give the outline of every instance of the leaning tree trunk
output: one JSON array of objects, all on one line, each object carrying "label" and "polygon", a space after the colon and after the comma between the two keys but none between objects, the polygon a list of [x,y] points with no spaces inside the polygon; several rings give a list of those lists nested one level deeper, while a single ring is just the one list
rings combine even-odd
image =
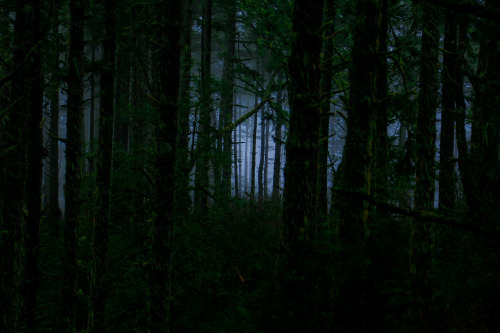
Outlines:
[{"label": "leaning tree trunk", "polygon": [[110,213],[110,178],[111,172],[114,105],[114,91],[116,40],[116,20],[115,16],[116,8],[116,0],[106,0],[104,4],[104,30],[102,70],[101,77],[101,96],[99,114],[99,134],[96,171],[96,207],[93,228],[93,253],[91,269],[89,324],[89,332],[104,332],[106,325],[106,302],[108,286],[107,282],[108,248]]}]

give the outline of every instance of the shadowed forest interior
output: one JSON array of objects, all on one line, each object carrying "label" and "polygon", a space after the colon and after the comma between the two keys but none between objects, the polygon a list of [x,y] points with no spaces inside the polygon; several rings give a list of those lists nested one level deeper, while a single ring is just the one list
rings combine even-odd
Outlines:
[{"label": "shadowed forest interior", "polygon": [[492,0],[0,0],[0,332],[500,332],[500,164],[500,2]]}]

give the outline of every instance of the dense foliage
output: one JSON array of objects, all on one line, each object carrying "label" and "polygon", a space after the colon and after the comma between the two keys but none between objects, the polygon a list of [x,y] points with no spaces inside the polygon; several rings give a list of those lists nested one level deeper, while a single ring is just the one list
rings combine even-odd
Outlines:
[{"label": "dense foliage", "polygon": [[500,305],[500,46],[500,7],[495,1],[451,0],[153,0],[7,0],[0,2],[0,268],[0,332],[500,332],[497,309]]}]

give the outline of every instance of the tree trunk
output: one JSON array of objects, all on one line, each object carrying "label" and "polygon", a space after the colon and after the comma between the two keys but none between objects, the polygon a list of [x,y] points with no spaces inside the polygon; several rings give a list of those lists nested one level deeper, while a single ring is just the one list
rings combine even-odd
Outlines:
[{"label": "tree trunk", "polygon": [[292,53],[288,64],[290,79],[289,93],[290,97],[290,117],[286,148],[285,183],[283,205],[284,241],[284,248],[293,253],[300,248],[301,243],[313,236],[314,232],[314,216],[317,176],[317,170],[321,96],[320,81],[320,70],[321,36],[319,32],[322,20],[323,1],[295,0],[292,17],[292,32],[295,37],[292,41]]},{"label": "tree trunk", "polygon": [[[296,0],[293,7],[292,18],[292,42],[291,55],[288,63],[290,110],[289,127],[286,144],[285,182],[284,188],[282,217],[283,225],[281,251],[284,255],[281,281],[287,300],[284,311],[289,312],[293,311],[294,319],[288,322],[288,330],[300,331],[310,329],[310,324],[319,325],[317,316],[310,316],[310,312],[295,312],[305,304],[310,304],[317,298],[327,294],[318,295],[315,290],[317,278],[310,269],[304,269],[304,263],[311,261],[316,255],[309,241],[316,237],[316,227],[314,219],[318,161],[321,96],[320,78],[321,76],[321,30],[324,1],[306,0]],[[324,331],[315,328],[314,331]]]},{"label": "tree trunk", "polygon": [[[381,15],[378,53],[377,58],[379,62],[377,70],[376,87],[376,132],[374,150],[374,178],[373,191],[375,196],[382,202],[387,202],[388,198],[388,152],[389,148],[387,131],[388,117],[388,73],[387,54],[388,32],[388,0],[380,0]],[[387,217],[387,211],[378,212],[379,217]]]},{"label": "tree trunk", "polygon": [[25,200],[25,222],[23,235],[25,260],[24,265],[25,276],[21,284],[22,297],[24,304],[26,332],[36,332],[36,303],[39,280],[38,259],[40,250],[39,229],[41,218],[41,184],[44,153],[42,143],[42,120],[43,98],[42,53],[41,47],[36,45],[41,39],[41,3],[34,0],[31,4],[33,12],[31,17],[34,21],[28,24],[32,30],[31,36],[35,48],[30,68],[30,95],[27,134],[27,170]]},{"label": "tree trunk", "polygon": [[[240,174],[239,163],[238,159],[241,154],[241,126],[234,130],[233,139],[236,144],[233,148],[234,172],[234,179],[235,189],[234,194],[236,198],[240,198],[240,184],[239,182],[241,177]],[[236,108],[235,110],[233,120],[233,122],[238,118],[239,114]],[[236,95],[234,98],[234,103],[236,106]],[[238,153],[238,149],[240,150]]]},{"label": "tree trunk", "polygon": [[[222,119],[224,127],[231,124],[233,116],[234,80],[235,43],[236,35],[236,2],[233,0],[226,4],[226,17],[227,23],[225,29],[226,47],[224,59],[224,64],[222,76],[221,97],[221,105]],[[231,195],[232,154],[233,148],[232,131],[227,131],[223,136],[222,181],[222,194],[227,196]]]},{"label": "tree trunk", "polygon": [[[418,100],[418,109],[416,139],[416,155],[415,210],[433,210],[434,206],[435,178],[436,173],[435,167],[436,113],[437,104],[438,60],[438,26],[436,9],[429,5],[423,4],[423,24],[422,43],[420,61],[420,88]],[[416,220],[412,224],[412,228],[410,244],[410,271],[412,275],[412,285],[416,293],[427,302],[431,296],[431,289],[429,279],[427,275],[431,267],[431,251],[432,239],[431,226],[428,221]]]},{"label": "tree trunk", "polygon": [[448,16],[445,21],[444,44],[443,66],[442,79],[442,100],[441,123],[440,148],[440,158],[439,162],[440,166],[439,177],[439,207],[441,211],[454,210],[455,206],[455,199],[456,185],[454,159],[454,131],[455,119],[454,115],[456,111],[455,103],[457,99],[456,92],[457,90],[455,81],[457,68],[456,64],[457,42],[457,23],[452,17]]},{"label": "tree trunk", "polygon": [[[373,152],[372,150],[376,125],[376,99],[377,93],[375,83],[378,66],[378,47],[380,26],[379,15],[379,2],[375,0],[358,0],[357,5],[357,16],[355,29],[353,35],[352,64],[349,73],[351,92],[350,106],[348,114],[346,139],[343,160],[343,179],[342,186],[343,190],[351,192],[358,191],[371,194],[371,166]],[[342,243],[357,250],[359,246],[363,243],[367,233],[368,203],[361,198],[345,198],[340,212],[341,216],[339,231],[339,235]]]},{"label": "tree trunk", "polygon": [[[280,196],[281,169],[281,162],[282,140],[282,131],[283,121],[281,113],[281,108],[282,90],[277,91],[277,100],[279,104],[279,110],[280,112],[276,112],[275,131],[275,152],[273,174],[273,184],[272,199],[277,200]],[[281,82],[281,76],[278,76],[278,81]]]},{"label": "tree trunk", "polygon": [[174,209],[175,189],[175,176],[177,137],[177,123],[179,111],[180,67],[180,46],[182,7],[182,0],[165,0],[159,5],[158,12],[159,25],[155,35],[157,39],[156,44],[160,46],[155,55],[158,71],[154,84],[156,98],[159,102],[157,111],[158,115],[157,125],[154,130],[154,137],[157,149],[154,170],[154,177],[155,193],[151,231],[152,245],[149,269],[148,330],[152,332],[170,332],[171,327],[172,285],[173,239],[175,223]]},{"label": "tree trunk", "polygon": [[183,4],[181,47],[182,47],[181,64],[182,70],[179,99],[180,103],[179,108],[179,117],[177,157],[176,174],[176,216],[184,221],[187,217],[191,204],[191,199],[189,195],[190,170],[189,165],[189,136],[190,124],[189,120],[191,110],[190,91],[192,59],[191,52],[191,40],[192,18],[193,11],[192,6],[192,0],[186,0]]},{"label": "tree trunk", "polygon": [[50,119],[49,142],[49,180],[48,203],[49,232],[51,233],[53,239],[59,239],[59,224],[61,217],[61,211],[59,205],[59,139],[58,141],[59,133],[59,88],[57,87],[50,92]]},{"label": "tree trunk", "polygon": [[335,32],[335,0],[325,0],[324,24],[328,24],[327,28],[324,33],[325,37],[323,41],[323,54],[321,80],[321,92],[323,96],[321,111],[319,139],[320,140],[318,158],[318,177],[316,205],[317,214],[316,218],[318,221],[322,220],[327,216],[328,204],[327,193],[328,171],[328,143],[330,119],[330,109],[331,105],[330,101],[331,97],[330,95],[332,88],[333,70],[334,44],[333,36]]},{"label": "tree trunk", "polygon": [[264,171],[263,180],[264,192],[263,190],[264,199],[267,200],[268,198],[268,169],[269,149],[269,142],[270,128],[270,124],[268,120],[266,120],[265,133],[265,145],[264,158],[265,156],[264,163]]},{"label": "tree trunk", "polygon": [[104,0],[104,30],[102,70],[101,77],[101,96],[99,114],[99,136],[97,156],[96,191],[96,207],[93,224],[93,254],[91,268],[90,298],[89,311],[89,332],[106,332],[106,302],[108,286],[107,276],[110,211],[110,181],[112,154],[113,123],[114,113],[114,92],[116,41],[116,0]]},{"label": "tree trunk", "polygon": [[197,160],[196,166],[195,185],[195,207],[204,216],[208,210],[208,198],[207,191],[209,191],[209,180],[208,171],[209,173],[210,160],[209,156],[211,144],[210,140],[211,116],[211,86],[210,82],[211,78],[211,53],[212,31],[212,0],[207,0],[203,12],[201,48],[201,91],[200,116],[197,146],[202,152]]},{"label": "tree trunk", "polygon": [[260,141],[261,145],[260,146],[260,156],[258,170],[258,204],[261,205],[263,201],[264,192],[264,188],[263,179],[264,170],[265,154],[264,156],[266,142],[265,139],[265,119],[264,121],[265,115],[265,110],[263,107],[261,111],[260,136],[261,140]]},{"label": "tree trunk", "polygon": [[76,292],[75,288],[77,265],[76,257],[77,239],[76,239],[81,217],[80,206],[81,202],[80,191],[82,164],[82,143],[81,138],[83,107],[83,74],[84,30],[84,3],[79,0],[74,0],[70,2],[71,19],[70,24],[70,38],[68,78],[67,83],[68,94],[67,109],[66,169],[65,182],[65,221],[63,235],[63,249],[61,291],[60,316],[60,330],[64,332],[72,332],[75,328],[75,318]]},{"label": "tree trunk", "polygon": [[[255,201],[255,182],[256,160],[256,153],[257,133],[258,117],[258,113],[256,112],[253,118],[252,141],[252,156],[250,170],[251,175],[250,180],[250,201],[251,205],[253,205]],[[257,106],[258,102],[258,95],[256,94],[255,93],[254,106]]]}]

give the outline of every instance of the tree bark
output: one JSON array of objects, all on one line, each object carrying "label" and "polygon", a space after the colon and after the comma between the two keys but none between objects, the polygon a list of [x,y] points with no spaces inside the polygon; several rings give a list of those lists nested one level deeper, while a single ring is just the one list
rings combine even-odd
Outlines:
[{"label": "tree bark", "polygon": [[89,311],[89,332],[106,332],[106,307],[108,284],[107,270],[108,264],[108,249],[110,214],[110,182],[112,155],[112,148],[114,109],[114,88],[116,44],[116,0],[104,0],[104,29],[102,71],[101,76],[101,96],[99,112],[99,134],[96,171],[96,208],[93,223],[93,252],[91,268],[90,298]]},{"label": "tree bark", "polygon": [[335,32],[335,0],[325,0],[324,23],[328,25],[324,32],[323,47],[322,72],[321,75],[321,92],[324,97],[322,102],[320,124],[319,141],[320,139],[318,158],[318,177],[316,205],[317,217],[318,221],[324,219],[328,213],[327,185],[328,179],[328,143],[330,120],[330,109],[331,105],[330,101],[331,97],[333,73],[334,41],[333,36]]},{"label": "tree bark", "polygon": [[156,146],[156,160],[154,166],[154,182],[155,192],[151,230],[152,245],[151,252],[151,261],[149,266],[148,327],[149,332],[171,332],[172,284],[173,242],[175,222],[174,210],[175,190],[175,176],[177,137],[177,124],[179,111],[180,63],[181,48],[180,50],[182,4],[182,0],[164,0],[158,6],[158,20],[159,26],[155,34],[159,48],[156,52],[155,57],[156,65],[159,70],[154,83],[156,98],[159,102],[157,108],[158,117],[156,126],[154,130],[154,138]]},{"label": "tree bark", "polygon": [[68,63],[69,63],[67,86],[68,90],[67,111],[66,165],[65,185],[64,189],[65,195],[65,222],[63,232],[63,250],[62,269],[60,315],[60,330],[64,332],[72,332],[75,328],[76,282],[77,262],[76,257],[77,243],[76,239],[81,217],[80,206],[82,201],[80,194],[81,190],[82,158],[82,141],[83,91],[83,74],[84,30],[84,5],[82,0],[71,0],[70,5],[70,43]]},{"label": "tree bark", "polygon": [[457,68],[456,64],[457,42],[457,23],[452,17],[448,16],[445,22],[442,82],[442,100],[441,123],[439,173],[439,208],[441,211],[454,210],[455,206],[455,199],[456,185],[454,159],[454,146],[455,138],[454,131],[456,107],[455,103],[457,99],[456,92],[457,90],[455,81]]},{"label": "tree bark", "polygon": [[[342,189],[349,191],[360,191],[371,193],[371,166],[373,154],[373,147],[376,124],[376,102],[377,94],[375,82],[378,68],[378,49],[380,25],[379,9],[379,1],[373,0],[358,0],[357,5],[357,13],[356,24],[353,34],[352,63],[349,73],[349,77],[351,93],[347,124],[347,133],[343,161],[343,176]],[[363,243],[368,231],[367,221],[368,217],[368,203],[360,198],[344,198],[340,214],[339,236],[343,244],[357,249]]]},{"label": "tree bark", "polygon": [[208,174],[210,166],[210,159],[209,155],[211,147],[210,135],[211,121],[211,86],[210,82],[211,78],[211,54],[212,32],[212,0],[207,0],[203,11],[203,15],[201,47],[201,92],[200,115],[197,146],[202,152],[197,160],[196,166],[195,185],[195,208],[204,216],[208,210],[208,197],[206,191],[209,191],[209,178]]},{"label": "tree bark", "polygon": [[[224,127],[232,123],[233,113],[234,81],[235,42],[236,38],[236,2],[233,0],[226,4],[226,21],[225,34],[226,42],[223,71],[222,75],[221,98],[221,105],[222,119]],[[222,176],[222,195],[230,197],[231,193],[232,156],[233,145],[232,136],[232,131],[230,130],[224,134],[223,139]]]},{"label": "tree bark", "polygon": [[[272,198],[276,201],[280,196],[281,170],[281,162],[282,140],[282,133],[283,121],[282,116],[280,112],[276,112],[275,119],[275,154],[274,158],[273,179],[273,183]],[[277,100],[280,106],[279,110],[281,111],[282,90],[277,91]],[[278,76],[278,81],[281,82],[281,76]]]},{"label": "tree bark", "polygon": [[313,236],[314,228],[314,214],[316,190],[321,95],[320,78],[320,68],[321,36],[319,32],[322,20],[323,1],[301,0],[295,0],[292,17],[292,32],[293,36],[291,57],[288,64],[290,79],[290,115],[288,135],[286,145],[285,183],[283,203],[284,247],[292,253],[297,250],[302,242]]},{"label": "tree bark", "polygon": [[[423,7],[423,14],[422,41],[420,61],[420,89],[418,99],[418,109],[416,139],[416,172],[414,201],[416,210],[433,210],[434,204],[435,182],[436,175],[435,164],[436,121],[438,69],[438,45],[439,38],[438,33],[437,10],[426,3]],[[431,289],[429,283],[428,273],[431,267],[431,256],[432,236],[431,225],[425,221],[415,220],[412,224],[410,244],[410,271],[412,275],[411,284],[417,294],[425,300],[429,300]]]},{"label": "tree bark", "polygon": [[183,4],[181,47],[182,47],[181,62],[182,72],[180,84],[179,104],[179,117],[177,157],[176,174],[176,216],[184,221],[187,217],[191,204],[191,199],[189,195],[190,170],[189,165],[189,143],[190,119],[191,108],[190,91],[192,59],[191,50],[191,40],[192,16],[193,12],[192,5],[192,0],[186,0]]}]

